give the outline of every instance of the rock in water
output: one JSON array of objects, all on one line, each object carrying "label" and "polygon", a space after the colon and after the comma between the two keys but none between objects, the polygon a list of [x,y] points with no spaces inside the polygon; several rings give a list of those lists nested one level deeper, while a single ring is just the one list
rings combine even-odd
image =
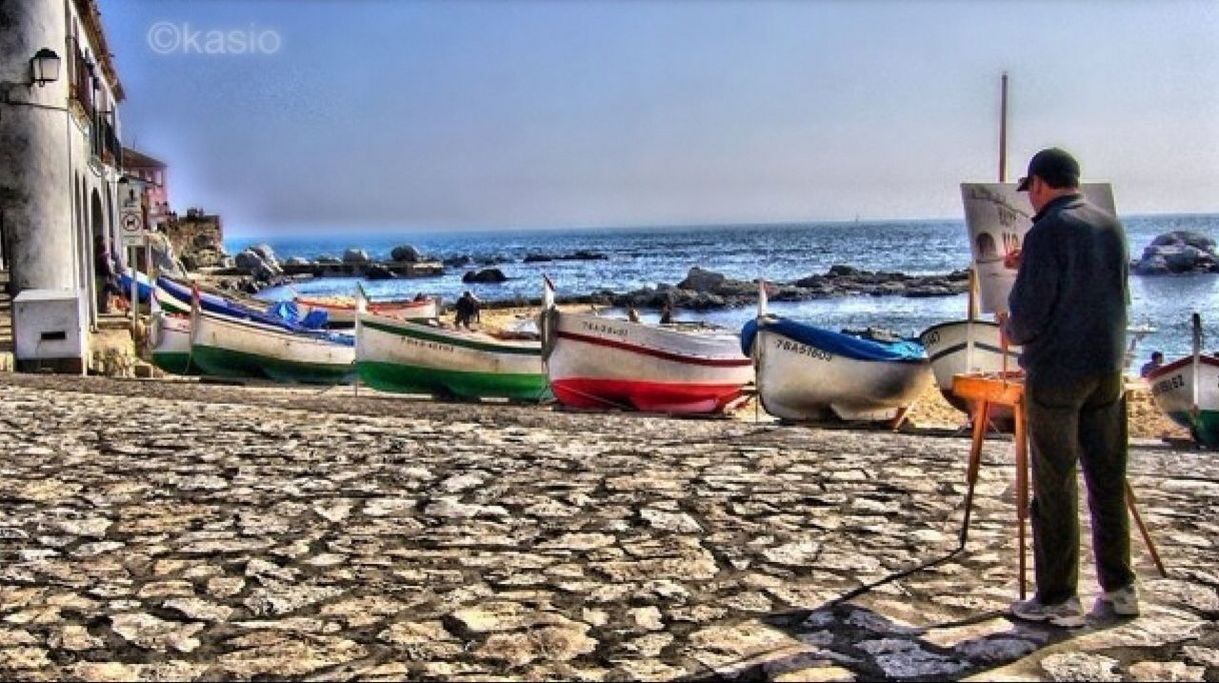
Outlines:
[{"label": "rock in water", "polygon": [[343,263],[354,264],[361,264],[371,262],[371,258],[365,250],[354,248],[345,249],[342,259]]},{"label": "rock in water", "polygon": [[391,260],[398,262],[408,262],[413,263],[421,260],[421,254],[416,248],[411,245],[401,245],[394,248],[391,252]]},{"label": "rock in water", "polygon": [[462,278],[463,283],[502,283],[508,279],[501,270],[494,268],[489,268],[477,271],[468,271]]},{"label": "rock in water", "polygon": [[716,290],[724,283],[727,278],[722,274],[718,273],[695,266],[689,270],[686,278],[677,284],[677,288],[702,292],[711,292]]},{"label": "rock in water", "polygon": [[1216,241],[1207,235],[1190,231],[1174,231],[1157,236],[1144,250],[1140,259],[1132,264],[1133,271],[1137,274],[1144,275],[1219,272],[1219,255],[1216,251]]},{"label": "rock in water", "polygon": [[384,266],[377,264],[373,264],[366,267],[364,273],[365,280],[373,281],[377,281],[395,279],[397,277],[391,270]]}]

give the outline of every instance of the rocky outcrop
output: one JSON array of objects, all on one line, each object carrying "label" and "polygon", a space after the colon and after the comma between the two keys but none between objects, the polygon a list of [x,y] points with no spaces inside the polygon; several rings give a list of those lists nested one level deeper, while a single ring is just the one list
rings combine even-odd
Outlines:
[{"label": "rocky outcrop", "polygon": [[603,260],[609,259],[607,255],[587,250],[580,250],[575,252],[560,255],[545,253],[535,253],[524,256],[523,263],[529,263],[559,261]]},{"label": "rocky outcrop", "polygon": [[149,244],[154,268],[160,274],[181,279],[186,276],[186,269],[177,257],[172,241],[164,233],[154,232],[149,235]]},{"label": "rocky outcrop", "polygon": [[462,276],[462,283],[501,283],[507,281],[507,276],[500,270],[496,268],[489,268],[476,271],[469,271]]},{"label": "rocky outcrop", "polygon": [[1190,231],[1174,231],[1157,236],[1145,249],[1140,258],[1131,264],[1133,273],[1140,275],[1157,275],[1219,272],[1219,255],[1216,251],[1216,241],[1207,235]]},{"label": "rocky outcrop", "polygon": [[378,281],[396,279],[397,275],[388,268],[382,265],[373,263],[366,266],[363,272],[363,277],[370,281]]},{"label": "rocky outcrop", "polygon": [[200,209],[191,208],[184,216],[171,215],[162,225],[162,229],[185,269],[193,271],[205,268],[220,268],[229,266],[228,257],[223,245],[223,232],[220,216],[205,213]]},{"label": "rocky outcrop", "polygon": [[348,264],[362,264],[371,263],[372,259],[365,250],[356,248],[350,248],[345,250],[342,258],[342,262]]},{"label": "rocky outcrop", "polygon": [[283,271],[272,248],[266,244],[259,244],[247,248],[234,257],[234,263],[236,268],[248,274],[257,282],[268,283],[283,275]]},{"label": "rocky outcrop", "polygon": [[422,255],[413,245],[401,245],[394,248],[391,252],[391,260],[398,262],[406,262],[413,263],[422,260]]}]

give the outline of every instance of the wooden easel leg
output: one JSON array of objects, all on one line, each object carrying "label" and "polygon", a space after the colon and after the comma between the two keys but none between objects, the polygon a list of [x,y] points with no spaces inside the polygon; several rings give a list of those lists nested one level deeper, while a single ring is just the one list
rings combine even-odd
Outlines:
[{"label": "wooden easel leg", "polygon": [[1028,513],[1028,490],[1027,435],[1022,403],[1018,403],[1014,408],[1014,432],[1016,476],[1016,504],[1017,508],[1020,599],[1026,599],[1026,577],[1027,573],[1026,548],[1026,524]]},{"label": "wooden easel leg", "polygon": [[1137,508],[1137,501],[1128,480],[1125,483],[1125,491],[1127,499],[1127,504],[1131,514],[1139,530],[1156,567],[1163,578],[1167,578],[1168,575],[1155,546]]},{"label": "wooden easel leg", "polygon": [[962,549],[966,543],[971,517],[973,499],[980,466],[980,457],[986,433],[986,418],[988,407],[987,401],[979,401],[976,405],[973,420],[971,450],[968,463],[967,476],[968,487],[965,502],[964,518],[959,541]]}]

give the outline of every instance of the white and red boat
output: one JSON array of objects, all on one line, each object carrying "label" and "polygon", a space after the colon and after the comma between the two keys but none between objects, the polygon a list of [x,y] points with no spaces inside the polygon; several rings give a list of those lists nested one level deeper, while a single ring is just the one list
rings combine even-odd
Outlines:
[{"label": "white and red boat", "polygon": [[[429,297],[421,300],[401,300],[369,301],[366,305],[366,312],[373,315],[400,320],[420,320],[436,318],[438,313],[437,299]],[[328,325],[332,327],[354,327],[356,311],[356,302],[354,297],[311,297],[295,296],[294,300],[303,316],[314,310],[322,310],[328,314]]]},{"label": "white and red boat", "polygon": [[553,292],[547,282],[547,295],[542,315],[543,354],[552,393],[565,406],[584,409],[622,408],[665,413],[717,413],[740,397],[754,375],[752,361],[741,353],[736,335],[726,330],[685,328],[679,325],[652,325],[582,313],[563,313],[553,306]]}]

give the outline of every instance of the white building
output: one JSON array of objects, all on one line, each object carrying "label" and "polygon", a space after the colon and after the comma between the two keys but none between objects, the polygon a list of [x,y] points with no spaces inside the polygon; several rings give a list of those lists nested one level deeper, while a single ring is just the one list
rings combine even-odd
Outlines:
[{"label": "white building", "polygon": [[94,279],[95,244],[114,254],[122,254],[117,241],[117,182],[121,175],[121,149],[118,104],[125,97],[102,28],[96,0],[0,0],[0,143],[0,267],[9,270],[11,291],[15,294],[28,289],[74,290],[84,299],[89,322],[96,323],[97,295]]}]

